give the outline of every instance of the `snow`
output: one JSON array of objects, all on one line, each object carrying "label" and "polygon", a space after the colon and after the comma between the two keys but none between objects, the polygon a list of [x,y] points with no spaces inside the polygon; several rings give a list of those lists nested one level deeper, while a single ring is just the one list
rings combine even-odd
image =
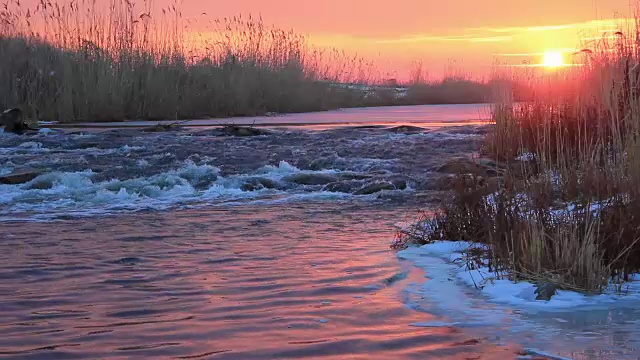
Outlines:
[{"label": "snow", "polygon": [[411,326],[430,328],[449,327],[461,328],[472,336],[479,336],[499,343],[505,339],[525,347],[525,353],[518,359],[533,359],[541,357],[552,359],[638,359],[640,345],[640,311],[637,306],[640,299],[640,274],[636,274],[621,293],[613,288],[602,295],[590,296],[570,291],[560,291],[549,301],[535,301],[534,285],[527,282],[514,282],[497,278],[485,268],[469,270],[463,260],[461,252],[476,245],[466,242],[440,241],[420,247],[411,247],[398,253],[399,258],[409,261],[424,271],[426,282],[409,282],[403,292],[403,300],[407,307],[430,314],[424,322],[413,322]]},{"label": "snow", "polygon": [[527,152],[522,154],[515,159],[518,161],[532,161],[536,159],[536,155],[532,153]]},{"label": "snow", "polygon": [[420,247],[413,247],[399,252],[398,257],[412,262],[417,266],[425,270],[430,281],[438,284],[436,293],[429,295],[433,297],[441,297],[440,301],[448,301],[447,307],[464,306],[464,303],[455,304],[462,299],[455,295],[464,290],[459,285],[477,290],[486,299],[491,302],[505,305],[523,311],[535,312],[542,311],[560,311],[568,309],[575,311],[606,307],[613,303],[620,305],[640,302],[640,275],[633,276],[630,282],[623,285],[621,292],[614,283],[603,294],[595,295],[587,295],[574,291],[560,290],[548,301],[536,300],[536,286],[532,283],[524,281],[516,282],[497,276],[486,267],[481,267],[477,269],[469,269],[464,262],[462,251],[474,246],[479,246],[468,242],[439,241]]}]

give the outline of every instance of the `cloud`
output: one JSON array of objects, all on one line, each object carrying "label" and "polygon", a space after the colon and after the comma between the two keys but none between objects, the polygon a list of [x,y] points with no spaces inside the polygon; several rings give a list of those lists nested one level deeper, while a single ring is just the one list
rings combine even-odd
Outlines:
[{"label": "cloud", "polygon": [[[502,57],[530,57],[541,56],[545,54],[544,52],[524,52],[522,53],[496,53],[492,54],[493,56]],[[561,48],[559,49],[554,49],[553,51],[559,52],[567,54],[571,54],[580,51],[579,49],[571,48]]]},{"label": "cloud", "polygon": [[[543,64],[501,64],[497,66],[503,67],[518,68],[546,68],[547,66]],[[556,67],[558,68],[564,68],[581,67],[585,65],[585,64],[576,63],[574,64],[566,64],[559,66]]]},{"label": "cloud", "polygon": [[463,35],[440,36],[426,35],[416,35],[403,37],[392,39],[384,39],[378,40],[375,42],[382,44],[413,43],[434,42],[503,42],[512,40],[512,36],[487,36],[485,37],[469,34]]},{"label": "cloud", "polygon": [[575,30],[590,29],[597,29],[600,31],[611,31],[612,29],[616,29],[629,23],[632,19],[623,19],[615,19],[595,20],[563,24],[532,26],[499,27],[486,27],[468,28],[467,31],[471,31],[489,33],[509,33],[513,34],[531,32],[540,32],[564,30],[577,29]]},{"label": "cloud", "polygon": [[373,42],[380,44],[400,44],[417,43],[440,42],[496,43],[513,41],[515,37],[537,34],[546,32],[571,31],[590,30],[604,33],[615,31],[629,24],[632,19],[607,19],[603,20],[595,20],[562,24],[557,24],[534,26],[483,27],[469,28],[461,30],[461,34],[446,35],[428,34],[417,34],[388,39],[373,39]]},{"label": "cloud", "polygon": [[484,37],[472,38],[468,40],[471,42],[497,42],[510,41],[514,38],[511,36],[494,36],[492,37]]}]

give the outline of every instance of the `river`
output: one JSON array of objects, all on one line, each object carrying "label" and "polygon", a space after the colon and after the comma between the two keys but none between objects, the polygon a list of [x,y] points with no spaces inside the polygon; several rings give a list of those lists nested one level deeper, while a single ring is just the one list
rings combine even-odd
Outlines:
[{"label": "river", "polygon": [[[614,330],[620,318],[638,317],[634,311],[624,311],[608,323],[604,344],[564,346],[566,340],[532,339],[561,315],[526,320],[526,332],[511,323],[521,315],[487,304],[487,313],[499,313],[512,319],[480,326],[464,326],[466,315],[439,312],[428,295],[415,290],[429,274],[396,257],[390,246],[397,224],[415,219],[419,211],[433,209],[443,194],[432,186],[439,175],[434,170],[449,158],[476,152],[487,129],[481,122],[485,106],[362,109],[285,116],[308,124],[273,124],[264,118],[254,119],[272,133],[254,137],[225,137],[210,119],[176,131],[149,134],[134,128],[67,130],[63,133],[44,133],[32,136],[0,135],[0,175],[24,167],[39,169],[43,174],[25,184],[0,186],[0,357],[23,359],[169,358],[176,359],[517,359],[522,348],[531,346],[580,359],[637,357],[635,332],[624,331],[624,338],[616,343]],[[592,333],[600,318],[590,322],[575,321],[568,342]],[[399,124],[419,125],[424,128],[395,128]],[[347,112],[345,124],[335,124]]]}]

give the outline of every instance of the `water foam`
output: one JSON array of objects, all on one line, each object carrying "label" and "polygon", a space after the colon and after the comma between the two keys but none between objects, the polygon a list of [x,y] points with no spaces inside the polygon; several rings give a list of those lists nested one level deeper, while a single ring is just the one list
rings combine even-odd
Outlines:
[{"label": "water foam", "polygon": [[[0,205],[4,208],[1,220],[21,218],[39,220],[64,216],[86,216],[106,214],[122,211],[155,210],[164,210],[181,205],[214,204],[222,201],[226,204],[241,201],[277,202],[288,201],[304,201],[322,199],[340,199],[350,195],[333,193],[318,190],[310,191],[304,189],[259,187],[248,189],[242,186],[255,177],[273,180],[277,184],[286,176],[298,173],[314,173],[313,171],[304,171],[282,160],[277,166],[267,165],[250,174],[229,175],[225,177],[220,175],[220,169],[212,165],[204,164],[199,165],[188,159],[179,168],[151,176],[121,180],[116,178],[98,182],[93,179],[97,174],[90,169],[74,172],[52,172],[40,175],[27,183],[19,185],[0,185]],[[138,161],[139,166],[149,166],[148,162]],[[324,170],[315,173],[331,173],[336,171]],[[0,172],[10,172],[10,168],[2,168]]]}]

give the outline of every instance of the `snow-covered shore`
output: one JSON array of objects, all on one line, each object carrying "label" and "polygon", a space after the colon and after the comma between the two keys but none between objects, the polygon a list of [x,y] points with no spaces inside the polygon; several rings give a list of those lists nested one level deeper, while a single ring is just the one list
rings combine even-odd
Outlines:
[{"label": "snow-covered shore", "polygon": [[476,289],[489,301],[514,307],[523,310],[548,311],[561,310],[569,308],[575,310],[586,310],[594,307],[605,306],[615,302],[622,305],[627,303],[640,301],[640,273],[633,277],[631,281],[620,286],[613,284],[603,294],[595,295],[587,295],[574,291],[560,290],[548,301],[536,300],[536,285],[526,281],[515,282],[497,276],[486,267],[482,267],[475,269],[469,269],[466,265],[463,258],[463,252],[475,245],[469,242],[439,241],[434,243],[418,247],[411,247],[398,253],[399,258],[410,261],[427,272],[427,276],[432,280],[440,281],[442,277],[446,277],[446,281],[464,285]]}]

